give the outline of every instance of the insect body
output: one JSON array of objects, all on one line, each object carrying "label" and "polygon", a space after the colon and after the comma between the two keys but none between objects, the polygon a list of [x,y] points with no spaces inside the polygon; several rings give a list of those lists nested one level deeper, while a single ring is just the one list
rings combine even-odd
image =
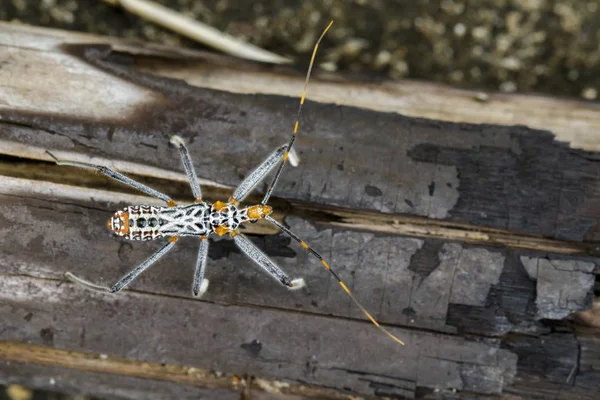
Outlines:
[{"label": "insect body", "polygon": [[240,224],[247,222],[254,221],[272,213],[272,208],[268,206],[256,205],[239,209],[234,205],[218,201],[212,205],[206,202],[202,202],[190,205],[170,207],[138,206],[130,206],[116,213],[108,222],[108,227],[117,235],[132,240],[151,240],[165,237],[186,236],[204,237],[214,233],[220,236],[236,230]]},{"label": "insect body", "polygon": [[[108,227],[116,234],[130,240],[149,240],[168,238],[167,242],[162,247],[111,287],[107,287],[94,284],[67,272],[66,278],[91,289],[114,293],[121,290],[172,248],[180,236],[193,236],[199,238],[200,243],[192,288],[193,295],[198,297],[207,291],[209,282],[204,277],[209,246],[208,235],[215,234],[221,236],[228,234],[235,242],[237,247],[273,278],[289,289],[299,289],[305,285],[303,278],[291,279],[270,259],[237,229],[243,223],[264,219],[270,222],[298,243],[313,256],[319,260],[372,323],[398,343],[405,344],[380,325],[355,297],[337,274],[318,253],[281,223],[271,217],[272,209],[267,203],[271,195],[286,162],[293,155],[292,148],[296,137],[309,78],[319,43],[331,25],[330,23],[318,40],[314,48],[301,99],[298,114],[290,140],[272,153],[253,171],[244,179],[227,202],[218,201],[213,204],[203,201],[201,190],[189,153],[182,139],[178,136],[172,136],[170,142],[179,149],[184,167],[196,202],[190,205],[177,205],[170,197],[107,167],[79,162],[61,161],[48,152],[51,157],[59,164],[94,169],[113,179],[136,189],[150,196],[163,200],[168,207],[158,207],[142,205],[133,205],[116,212],[108,222]],[[243,207],[239,205],[247,196],[277,165],[276,172],[269,187],[260,204]]]}]

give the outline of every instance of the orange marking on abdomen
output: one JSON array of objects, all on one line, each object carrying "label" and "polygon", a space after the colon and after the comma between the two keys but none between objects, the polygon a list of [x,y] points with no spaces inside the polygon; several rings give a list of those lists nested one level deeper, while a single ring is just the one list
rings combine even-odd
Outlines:
[{"label": "orange marking on abdomen", "polygon": [[127,212],[122,212],[121,214],[123,222],[122,227],[120,231],[121,234],[126,235],[129,233],[129,213]]}]

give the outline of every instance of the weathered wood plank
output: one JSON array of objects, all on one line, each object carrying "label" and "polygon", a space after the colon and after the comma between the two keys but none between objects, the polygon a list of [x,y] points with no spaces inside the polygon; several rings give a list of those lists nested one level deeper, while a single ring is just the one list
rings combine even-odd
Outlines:
[{"label": "weathered wood plank", "polygon": [[[279,218],[288,215],[327,221],[329,225],[387,234],[460,241],[466,243],[508,247],[512,248],[571,255],[586,255],[598,253],[596,243],[575,242],[545,238],[533,235],[516,234],[510,231],[493,228],[479,227],[475,230],[473,226],[447,221],[432,220],[422,217],[385,214],[360,210],[344,209],[291,200],[284,200],[274,197],[271,202],[275,205],[275,212]],[[100,175],[83,172],[79,169],[59,166],[43,163],[41,169],[39,163],[16,157],[1,157],[0,162],[0,175],[73,185],[81,187],[102,189],[137,195],[136,191],[122,185],[116,184]],[[150,178],[139,174],[144,171],[144,166],[106,160],[107,165],[131,167],[136,173],[131,176],[160,191],[170,193],[175,200],[187,202],[192,196],[185,174],[163,170],[149,171],[152,175],[155,171],[160,178]],[[228,198],[232,193],[232,189],[210,183],[203,188],[205,198],[213,201]],[[276,233],[276,229],[268,224],[249,225],[246,230],[253,233]],[[65,158],[86,161],[91,161],[84,156],[73,153],[58,154]],[[133,204],[143,198],[121,194],[122,201]],[[259,202],[262,198],[258,192],[248,198],[248,203]],[[13,143],[5,143],[15,151],[21,151],[25,146]],[[149,199],[143,201],[155,205],[162,205],[160,201]],[[71,195],[80,198],[76,188],[71,188]],[[105,160],[93,160],[102,164]],[[94,196],[101,196],[98,192]]]},{"label": "weathered wood plank", "polygon": [[[518,357],[518,376],[512,386],[504,392],[508,394],[516,394],[525,398],[571,398],[594,399],[598,397],[598,371],[595,366],[598,355],[598,330],[577,329],[573,333],[559,328],[557,331],[541,337],[508,337],[503,340],[503,348],[513,351]],[[542,384],[531,384],[538,381]]]},{"label": "weathered wood plank", "polygon": [[591,393],[597,393],[600,389],[600,335],[597,329],[583,328],[579,328],[577,332],[580,349],[580,357],[578,365],[578,369],[574,375],[572,380],[576,380],[577,386],[581,387],[587,390]]},{"label": "weathered wood plank", "polygon": [[[557,141],[564,136],[522,127],[459,124],[411,118],[377,110],[377,103],[369,110],[308,102],[298,147],[302,160],[300,168],[286,170],[274,202],[278,217],[322,253],[375,315],[408,343],[401,349],[373,329],[321,267],[287,239],[258,224],[251,227],[252,239],[293,276],[305,276],[310,291],[288,293],[263,275],[228,240],[213,240],[209,257],[210,290],[202,301],[191,300],[190,287],[197,243],[193,239],[181,240],[176,249],[131,285],[132,290],[117,296],[92,293],[70,284],[57,286],[66,270],[101,283],[113,283],[160,244],[124,242],[110,237],[103,222],[124,204],[152,201],[83,171],[50,165],[46,149],[64,159],[98,162],[132,173],[180,199],[191,198],[176,150],[168,146],[168,136],[175,132],[187,139],[209,199],[223,198],[267,153],[286,139],[298,100],[276,96],[220,92],[142,73],[158,63],[161,72],[183,70],[188,82],[190,60],[205,65],[203,72],[240,67],[224,58],[146,47],[133,48],[117,41],[12,27],[0,35],[0,45],[11,50],[0,74],[0,275],[0,339],[70,350],[101,353],[136,361],[209,369],[367,395],[411,397],[433,396],[458,390],[464,396],[531,395],[529,384],[538,381],[540,398],[580,398],[593,384],[598,343],[558,319],[592,306],[597,259],[586,254],[596,254],[599,167],[595,154]],[[100,371],[74,368],[69,382],[90,373],[90,385],[79,389],[102,395],[108,382],[127,394],[140,376],[130,373],[113,380]],[[258,86],[266,86],[261,76],[298,78],[293,71],[243,64]],[[176,387],[158,376],[157,393],[201,394],[205,388]],[[22,375],[46,370],[34,361],[22,361]],[[551,119],[538,128],[560,130],[559,117]],[[320,79],[310,88],[330,87]],[[14,41],[15,33],[26,35],[26,41]],[[77,391],[70,382],[63,390]]]},{"label": "weathered wood plank", "polygon": [[[238,361],[240,355],[251,351],[253,340],[285,347],[288,340],[300,343],[315,343],[293,358],[311,364],[315,355],[319,363],[342,365],[361,374],[346,376],[321,372],[311,383],[340,388],[348,387],[357,393],[375,394],[373,387],[363,385],[364,374],[413,382],[395,389],[404,395],[415,394],[418,387],[434,389],[460,388],[477,393],[499,393],[510,380],[509,366],[487,365],[503,377],[469,369],[464,374],[474,373],[473,388],[457,375],[463,362],[493,349],[499,345],[480,345],[447,334],[458,331],[478,335],[501,337],[510,331],[541,335],[549,331],[535,314],[536,285],[529,277],[518,256],[505,250],[468,247],[442,242],[335,229],[316,230],[308,221],[288,218],[288,223],[298,232],[318,243],[327,243],[333,265],[340,266],[339,271],[381,321],[448,333],[429,336],[420,331],[414,339],[412,330],[398,334],[409,341],[406,348],[396,349],[367,324],[327,318],[317,325],[314,319],[331,314],[346,318],[362,318],[320,267],[280,237],[264,237],[257,243],[286,270],[306,277],[311,293],[290,293],[281,289],[252,266],[227,240],[213,242],[208,273],[212,288],[200,303],[189,298],[190,284],[196,245],[193,240],[183,241],[178,248],[131,285],[135,292],[124,297],[96,294],[72,285],[55,286],[67,270],[98,282],[111,283],[128,270],[157,244],[140,242],[137,246],[111,238],[98,221],[121,205],[97,200],[100,193],[87,190],[80,199],[60,199],[61,186],[49,184],[54,189],[26,197],[15,189],[1,195],[2,225],[14,227],[3,231],[1,259],[4,273],[3,304],[9,304],[10,314],[3,319],[8,328],[0,336],[4,340],[31,340],[35,343],[73,349],[83,328],[95,340],[83,343],[84,350],[164,363],[165,352],[170,354],[169,363],[206,367],[201,360],[210,359],[224,370],[240,374],[255,374],[276,379],[307,381],[286,369],[280,374],[268,361],[266,366]],[[361,356],[351,355],[349,360],[341,359],[337,351],[362,346],[379,368],[371,370]],[[194,352],[180,348],[189,332],[202,331],[203,339],[193,338],[191,343],[212,353]],[[406,370],[392,363],[388,370],[374,346],[389,352],[400,351],[398,361]],[[36,329],[23,327],[23,318],[40,313],[46,315]],[[165,343],[147,342],[142,327],[150,327]],[[426,363],[438,364],[453,378],[443,382],[438,378],[439,370]],[[209,335],[221,336],[222,331],[229,333],[219,341],[216,352]],[[263,327],[251,338],[247,335],[257,330],[247,325],[252,321]],[[436,349],[434,360],[419,361],[432,349]],[[109,337],[102,340],[100,332],[108,330],[105,321],[111,321]],[[484,377],[491,387],[473,390]],[[419,380],[413,375],[420,362],[424,362]],[[493,276],[483,273],[482,265],[496,271]],[[237,352],[226,346],[236,342],[240,345]],[[374,382],[395,386],[389,381],[374,378]],[[170,331],[181,325],[179,336],[173,336]],[[266,321],[263,312],[278,314]],[[233,354],[222,360],[215,353]],[[232,312],[235,303],[240,307],[239,315]],[[357,324],[357,331],[349,330],[348,324]],[[174,304],[169,307],[161,306],[168,300]],[[183,359],[182,351],[193,357]],[[128,339],[132,331],[139,333]],[[461,361],[447,364],[452,359]]]},{"label": "weathered wood plank", "polygon": [[[346,79],[340,75],[316,71],[310,91],[311,98],[322,103],[330,103],[387,112],[396,112],[407,116],[452,122],[462,122],[478,124],[523,125],[536,129],[551,130],[559,140],[570,143],[571,147],[596,151],[600,150],[600,143],[596,134],[600,129],[600,109],[597,103],[529,95],[477,92],[457,89],[433,83],[406,80],[398,81],[381,81]],[[184,80],[193,86],[246,94],[258,93],[296,97],[302,87],[304,71],[283,67],[254,64],[212,54],[145,43],[126,41],[113,38],[27,26],[1,24],[0,39],[9,46],[18,46],[17,42],[33,50],[49,51],[64,43],[110,45],[117,56],[136,56],[135,69],[160,76]],[[104,104],[111,102],[116,108],[121,97],[104,97]],[[37,103],[36,95],[28,95],[27,102],[30,106]],[[72,88],[76,89],[81,82],[73,82]],[[78,107],[90,105],[88,101],[80,103]],[[96,85],[93,90],[105,90],[110,88],[100,88]]]},{"label": "weathered wood plank", "polygon": [[[536,321],[543,318],[561,319],[570,312],[588,309],[592,305],[595,264],[589,259],[539,255],[497,248],[475,247],[429,239],[424,240],[393,235],[384,235],[339,228],[316,227],[309,221],[298,218],[286,218],[286,222],[296,233],[315,246],[381,321],[452,332],[456,330],[496,336],[526,325],[528,330],[545,331]],[[71,187],[39,183],[35,192],[29,189],[35,182],[5,177],[5,187],[0,189],[1,225],[13,227],[2,232],[4,272],[29,275],[32,268],[38,277],[58,279],[67,271],[107,285],[113,283],[161,244],[151,242],[136,243],[112,238],[102,222],[126,204],[111,201],[110,194],[87,189],[74,198]],[[274,283],[246,259],[229,239],[211,240],[207,276],[212,282],[206,299],[213,301],[283,308],[344,317],[362,318],[361,314],[317,262],[284,236],[266,236],[253,239],[290,275],[305,277],[311,294],[289,293]],[[189,296],[198,242],[192,238],[185,238],[167,257],[133,283],[132,287],[142,291],[182,297]],[[539,305],[548,299],[548,294],[556,291],[571,292],[569,297],[548,305],[551,315],[540,313]],[[542,263],[544,290],[540,290],[523,265]],[[577,277],[579,286],[573,288],[570,268],[580,268]],[[485,324],[473,323],[474,315],[485,319]],[[562,268],[550,269],[549,263],[561,264]],[[55,268],[60,259],[61,269]],[[182,266],[174,270],[170,265]]]},{"label": "weathered wood plank", "polygon": [[[308,104],[298,147],[304,162],[301,168],[287,170],[276,193],[285,198],[363,210],[418,216],[575,241],[595,238],[598,215],[598,179],[600,167],[592,155],[556,141],[553,134],[526,128],[442,123],[341,106]],[[68,82],[63,91],[76,93],[58,101],[62,109],[45,104],[19,100],[14,90],[3,93],[2,119],[4,147],[16,147],[9,142],[24,141],[36,148],[25,151],[31,156],[44,157],[38,152],[48,148],[119,161],[120,166],[145,165],[168,171],[179,170],[179,161],[168,146],[167,136],[175,131],[190,142],[202,179],[231,187],[267,153],[285,140],[298,100],[264,95],[244,95],[220,92],[190,86],[181,81],[149,76],[130,68],[137,57],[111,53],[111,46],[102,47],[70,44],[50,51],[13,47],[8,64],[11,71],[21,70],[42,54],[38,68],[48,73],[52,68],[62,72],[55,83]],[[82,84],[79,90],[74,86],[89,79],[103,82],[107,88],[126,87],[120,95],[105,90],[92,97],[93,90]],[[31,137],[24,137],[23,125],[32,127]],[[22,53],[28,54],[34,59],[21,59]],[[149,151],[141,153],[140,144]],[[40,79],[36,87],[48,79]]]},{"label": "weathered wood plank", "polygon": [[[157,400],[168,398],[187,399],[213,399],[240,400],[240,392],[232,390],[199,388],[183,384],[177,384],[142,378],[136,378],[120,375],[110,375],[63,368],[50,365],[36,365],[32,363],[26,364],[2,360],[0,364],[0,383],[5,384],[18,384],[31,388],[53,392],[60,392],[73,394],[86,395],[93,393],[97,396],[103,398],[133,399],[138,398]],[[293,396],[290,400],[297,400]]]},{"label": "weathered wood plank", "polygon": [[[181,398],[208,398],[239,399],[242,393],[254,399],[268,399],[270,393],[276,393],[278,397],[287,400],[297,400],[314,398],[325,399],[345,399],[350,397],[327,390],[301,385],[291,385],[284,382],[262,380],[251,377],[228,376],[219,371],[210,371],[161,363],[141,362],[133,360],[108,357],[106,354],[81,353],[13,342],[0,342],[0,382],[4,384],[23,384],[40,389],[86,394],[91,392],[105,396],[124,398]],[[45,337],[50,335],[46,329]]]},{"label": "weathered wood plank", "polygon": [[[3,319],[7,327],[0,336],[4,340],[16,340],[59,348],[78,348],[103,354],[123,356],[131,359],[189,366],[203,366],[210,359],[211,368],[239,375],[255,375],[342,389],[365,394],[374,394],[373,383],[393,384],[396,389],[411,394],[419,386],[449,387],[485,393],[499,393],[505,383],[510,383],[515,373],[516,358],[511,352],[499,349],[497,344],[479,343],[441,334],[417,332],[404,329],[393,330],[407,341],[407,347],[399,347],[387,338],[376,335],[367,323],[343,319],[325,318],[309,314],[284,312],[280,310],[219,304],[130,291],[120,296],[105,296],[88,293],[72,285],[56,286],[56,281],[3,274],[1,284]],[[485,390],[478,390],[477,381],[497,382]],[[472,376],[472,383],[460,378],[461,374]],[[449,377],[445,371],[453,371]]]}]

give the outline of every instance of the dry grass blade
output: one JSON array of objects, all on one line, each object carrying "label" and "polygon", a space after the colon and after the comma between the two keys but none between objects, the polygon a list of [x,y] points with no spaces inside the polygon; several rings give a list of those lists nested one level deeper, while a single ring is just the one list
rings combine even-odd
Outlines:
[{"label": "dry grass blade", "polygon": [[200,22],[194,20],[163,6],[148,0],[103,0],[114,6],[119,6],[131,13],[155,23],[175,32],[223,52],[237,57],[259,61],[279,64],[284,63],[288,63],[291,61],[286,58],[239,40],[216,29]]}]

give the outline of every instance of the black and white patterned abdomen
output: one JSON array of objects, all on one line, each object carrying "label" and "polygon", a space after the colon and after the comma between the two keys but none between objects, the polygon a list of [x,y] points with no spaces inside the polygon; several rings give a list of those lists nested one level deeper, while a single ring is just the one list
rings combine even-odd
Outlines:
[{"label": "black and white patterned abdomen", "polygon": [[186,206],[166,207],[162,207],[158,213],[159,221],[159,226],[158,231],[161,236],[207,236],[212,232],[212,228],[210,224],[210,215],[211,207],[207,203],[204,202]]},{"label": "black and white patterned abdomen", "polygon": [[240,224],[252,220],[248,215],[248,208],[239,209],[233,204],[219,202],[212,204],[202,202],[196,204],[170,207],[138,206],[130,206],[116,213],[109,221],[109,228],[118,235],[133,240],[150,240],[164,237],[179,236],[195,236],[204,237],[214,233],[221,235],[236,230]]}]

